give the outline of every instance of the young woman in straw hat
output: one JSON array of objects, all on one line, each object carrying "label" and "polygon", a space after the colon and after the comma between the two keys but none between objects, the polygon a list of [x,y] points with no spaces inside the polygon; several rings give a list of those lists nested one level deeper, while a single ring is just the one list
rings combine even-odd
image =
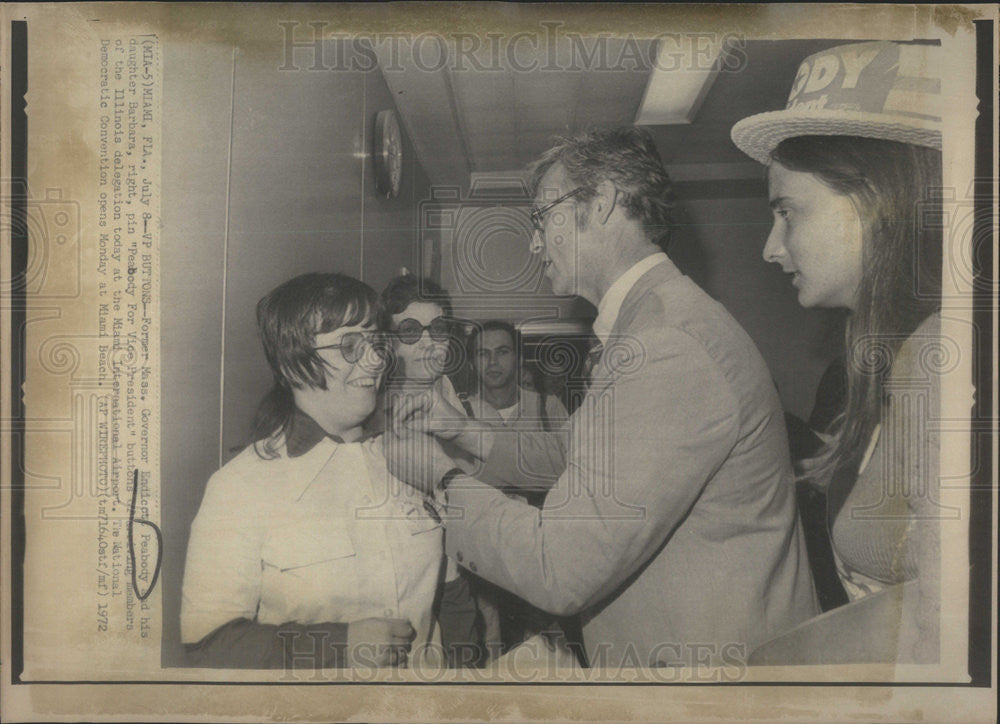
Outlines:
[{"label": "young woman in straw hat", "polygon": [[848,392],[846,405],[823,451],[804,472],[827,490],[829,528],[839,575],[851,600],[758,649],[750,659],[755,663],[844,663],[867,662],[930,663],[939,659],[940,519],[949,512],[939,505],[938,438],[926,420],[938,416],[940,365],[946,355],[939,335],[942,241],[939,204],[932,192],[941,185],[940,79],[933,76],[937,47],[883,42],[836,47],[807,58],[801,66],[785,110],[749,116],[732,128],[735,145],[768,167],[769,198],[775,220],[762,254],[766,261],[781,264],[805,307],[843,307],[850,311],[846,340]]}]

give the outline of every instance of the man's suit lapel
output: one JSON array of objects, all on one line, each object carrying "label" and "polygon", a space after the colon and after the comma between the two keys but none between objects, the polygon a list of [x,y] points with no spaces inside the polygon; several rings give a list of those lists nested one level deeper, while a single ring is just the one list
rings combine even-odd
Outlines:
[{"label": "man's suit lapel", "polygon": [[629,342],[632,325],[639,313],[648,294],[658,286],[682,275],[670,260],[656,266],[646,272],[635,284],[625,297],[600,359],[593,372],[592,379],[595,383],[603,380],[608,383],[614,375],[613,367],[629,366],[624,357],[635,344]]},{"label": "man's suit lapel", "polygon": [[682,275],[675,265],[669,261],[659,264],[648,271],[636,282],[623,301],[618,317],[612,329],[609,341],[614,339],[616,335],[622,335],[627,334],[630,327],[642,306],[642,301],[650,291],[665,282]]}]

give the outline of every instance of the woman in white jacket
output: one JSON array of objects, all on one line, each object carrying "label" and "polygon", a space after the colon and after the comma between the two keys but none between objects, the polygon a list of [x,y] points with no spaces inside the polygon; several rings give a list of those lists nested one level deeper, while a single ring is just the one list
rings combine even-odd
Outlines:
[{"label": "woman in white jacket", "polygon": [[[275,384],[258,409],[253,428],[255,442],[211,477],[191,532],[184,578],[181,625],[191,665],[233,668],[311,668],[444,663],[441,644],[455,663],[454,646],[472,642],[472,632],[455,629],[470,621],[471,600],[463,596],[461,579],[445,591],[442,529],[428,500],[389,475],[379,439],[367,437],[362,423],[372,414],[385,363],[378,322],[377,296],[369,286],[342,274],[304,274],[277,287],[257,304],[258,328]],[[439,616],[433,609],[440,596]]]}]

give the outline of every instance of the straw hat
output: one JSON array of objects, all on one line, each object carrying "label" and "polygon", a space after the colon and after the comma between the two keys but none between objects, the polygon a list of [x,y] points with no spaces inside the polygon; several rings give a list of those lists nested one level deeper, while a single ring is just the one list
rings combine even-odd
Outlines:
[{"label": "straw hat", "polygon": [[942,92],[939,67],[941,50],[939,46],[872,42],[834,47],[806,58],[800,66],[785,109],[753,115],[738,122],[731,131],[732,140],[745,153],[766,165],[774,148],[784,139],[803,135],[846,135],[896,141],[941,149]]}]

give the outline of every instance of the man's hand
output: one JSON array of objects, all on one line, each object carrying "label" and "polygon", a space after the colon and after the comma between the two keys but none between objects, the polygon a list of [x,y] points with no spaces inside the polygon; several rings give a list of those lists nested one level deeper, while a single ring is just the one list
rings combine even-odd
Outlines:
[{"label": "man's hand", "polygon": [[403,388],[393,399],[391,422],[398,431],[404,428],[425,434],[432,434],[441,439],[453,440],[463,433],[467,425],[468,418],[465,412],[454,407],[442,394],[440,380],[432,386],[420,388]]},{"label": "man's hand", "polygon": [[409,621],[403,619],[369,618],[349,623],[347,634],[347,667],[405,667],[409,650],[416,633]]},{"label": "man's hand", "polygon": [[441,446],[434,437],[402,428],[390,427],[383,436],[384,452],[388,469],[392,475],[423,493],[431,495],[447,472],[455,467],[455,462],[442,450]]},{"label": "man's hand", "polygon": [[390,424],[398,431],[408,430],[447,441],[465,453],[479,460],[484,460],[494,441],[489,426],[481,421],[472,421],[463,411],[456,408],[443,395],[439,383],[424,390],[403,393],[394,400]]}]

